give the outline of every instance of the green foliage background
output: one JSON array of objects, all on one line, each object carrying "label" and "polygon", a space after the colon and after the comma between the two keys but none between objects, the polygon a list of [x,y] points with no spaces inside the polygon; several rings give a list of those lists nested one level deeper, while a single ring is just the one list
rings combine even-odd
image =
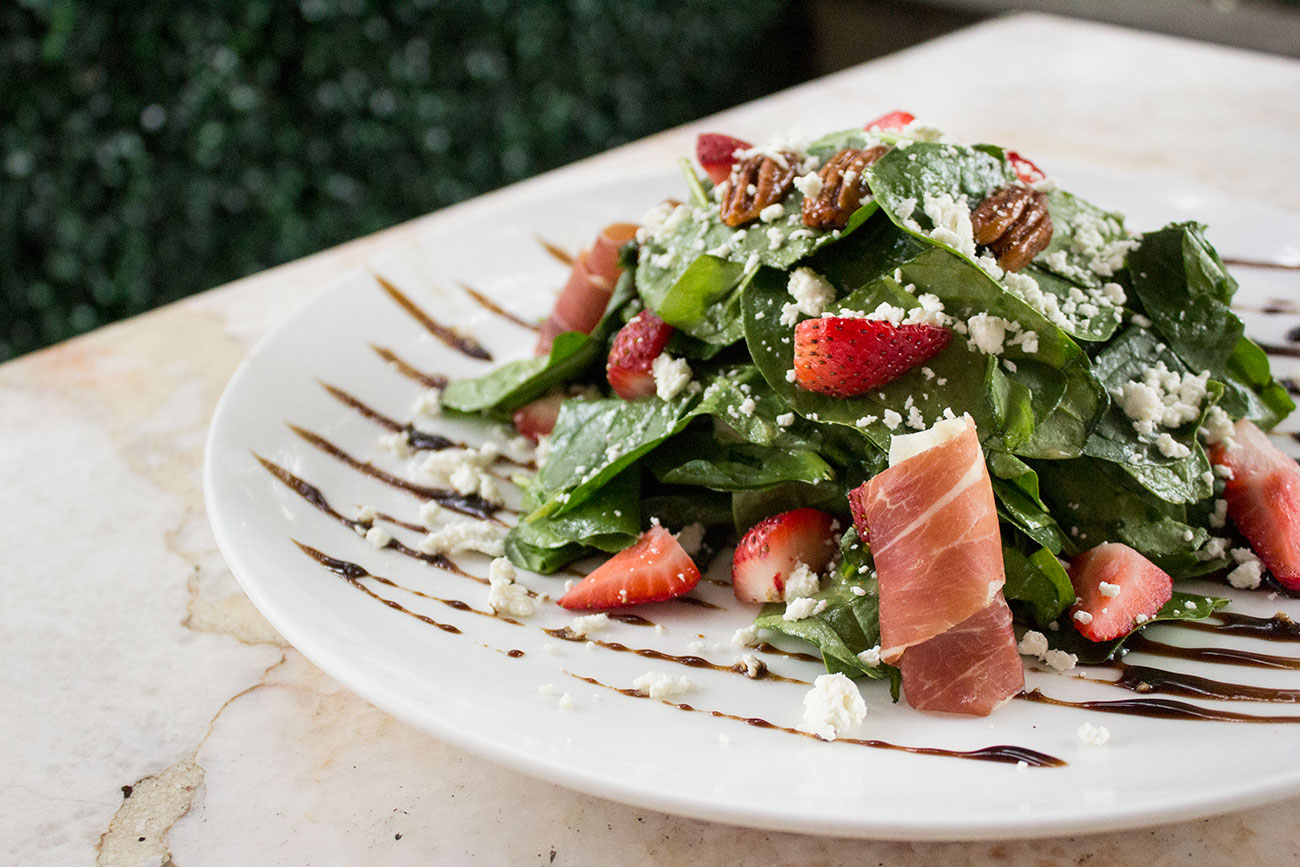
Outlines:
[{"label": "green foliage background", "polygon": [[587,0],[301,0],[297,2],[96,2],[23,0],[0,8],[0,360],[374,230],[790,84],[800,77],[806,39],[783,0],[632,0],[604,3]]}]

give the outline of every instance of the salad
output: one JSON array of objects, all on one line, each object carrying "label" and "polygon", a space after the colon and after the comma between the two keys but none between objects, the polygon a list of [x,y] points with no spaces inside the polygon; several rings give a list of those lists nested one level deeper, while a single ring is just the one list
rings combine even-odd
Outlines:
[{"label": "salad", "polygon": [[523,511],[503,546],[513,565],[547,575],[591,554],[613,555],[558,600],[567,609],[597,611],[671,599],[691,591],[708,560],[734,542],[732,582],[737,600],[754,605],[755,624],[736,639],[755,644],[762,629],[815,646],[831,675],[885,679],[916,708],[987,715],[1024,687],[1024,653],[1057,670],[1113,658],[1127,637],[1162,619],[1205,619],[1228,600],[1178,591],[1181,579],[1218,575],[1238,589],[1272,583],[1300,590],[1300,468],[1263,434],[1295,408],[1229,306],[1236,284],[1197,223],[1179,223],[1135,236],[1119,215],[1069,193],[1012,150],[956,143],[899,111],[870,124],[807,141],[791,135],[760,147],[723,135],[700,135],[696,166],[682,159],[683,190],[634,224],[612,226],[581,256],[542,331],[536,355],[445,387],[443,409],[511,423],[540,446],[536,473],[524,478]]}]

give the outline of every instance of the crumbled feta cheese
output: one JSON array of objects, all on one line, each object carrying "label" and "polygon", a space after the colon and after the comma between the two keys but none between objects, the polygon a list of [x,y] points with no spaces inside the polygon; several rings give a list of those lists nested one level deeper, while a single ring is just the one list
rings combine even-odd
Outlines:
[{"label": "crumbled feta cheese", "polygon": [[1077,738],[1084,744],[1088,746],[1097,747],[1104,745],[1109,740],[1110,732],[1105,726],[1099,726],[1085,722],[1079,726],[1076,732]]},{"label": "crumbled feta cheese", "polygon": [[804,718],[798,728],[826,740],[833,740],[846,734],[865,719],[867,707],[856,685],[843,673],[819,675],[816,679],[813,686],[804,697]]},{"label": "crumbled feta cheese", "polygon": [[812,199],[816,198],[821,194],[824,184],[818,172],[812,172],[796,177],[793,182],[794,186],[805,198]]},{"label": "crumbled feta cheese", "polygon": [[1233,444],[1232,435],[1234,431],[1234,424],[1230,416],[1217,405],[1210,408],[1206,416],[1204,425],[1201,429],[1208,445],[1214,445],[1222,443],[1230,448]]},{"label": "crumbled feta cheese", "polygon": [[569,710],[574,709],[576,705],[573,700],[570,693],[565,692],[559,699],[557,705],[560,709]]},{"label": "crumbled feta cheese", "polygon": [[1018,648],[1020,654],[1040,658],[1047,652],[1049,648],[1046,636],[1040,632],[1029,630],[1024,635],[1019,643]]},{"label": "crumbled feta cheese", "polygon": [[575,617],[568,627],[571,633],[578,637],[585,637],[593,633],[605,630],[610,626],[611,620],[607,614],[600,613],[598,614]]},{"label": "crumbled feta cheese", "polygon": [[442,388],[433,387],[423,392],[416,398],[412,406],[412,414],[430,417],[438,416],[441,412]]},{"label": "crumbled feta cheese", "polygon": [[404,459],[411,456],[413,451],[410,445],[409,436],[405,429],[397,432],[380,436],[378,441],[381,447],[398,457]]},{"label": "crumbled feta cheese", "polygon": [[795,418],[795,414],[792,412],[788,412],[775,417],[776,424],[782,427],[788,427],[794,424]]},{"label": "crumbled feta cheese", "polygon": [[981,352],[988,355],[1001,355],[1004,350],[1004,344],[1009,324],[1008,320],[982,312],[970,318],[966,323],[971,342]]},{"label": "crumbled feta cheese", "polygon": [[790,573],[785,583],[783,595],[783,599],[788,603],[798,599],[815,595],[820,589],[820,576],[801,561],[797,561]]},{"label": "crumbled feta cheese", "polygon": [[886,409],[883,414],[883,423],[891,430],[895,429],[903,422],[903,417],[897,412],[891,409]]},{"label": "crumbled feta cheese", "polygon": [[490,587],[488,598],[488,606],[497,613],[523,617],[532,616],[536,610],[534,601],[526,588],[514,582],[517,576],[516,570],[509,560],[500,556],[491,562],[488,575]]},{"label": "crumbled feta cheese", "polygon": [[742,415],[748,417],[753,417],[757,404],[753,397],[747,397],[742,401],[738,407],[738,412]]},{"label": "crumbled feta cheese", "polygon": [[1045,652],[1042,657],[1042,661],[1055,671],[1062,672],[1072,670],[1077,664],[1078,659],[1077,655],[1060,650],[1053,649]]},{"label": "crumbled feta cheese", "polygon": [[676,697],[693,691],[697,686],[686,676],[681,676],[675,679],[666,673],[655,671],[650,671],[633,680],[633,687],[654,699],[666,699]]},{"label": "crumbled feta cheese", "polygon": [[688,556],[693,557],[699,552],[705,533],[705,527],[697,521],[685,526],[677,535],[678,542]]},{"label": "crumbled feta cheese", "polygon": [[426,529],[433,530],[442,510],[441,504],[436,500],[429,500],[422,504],[419,509],[419,521]]},{"label": "crumbled feta cheese", "polygon": [[417,546],[422,553],[431,555],[460,553],[466,551],[477,551],[493,557],[501,557],[504,552],[503,539],[506,528],[483,521],[468,520],[451,523],[428,533]]},{"label": "crumbled feta cheese", "polygon": [[[1143,371],[1140,379],[1129,382],[1111,393],[1117,404],[1132,421],[1134,429],[1144,435],[1154,434],[1157,427],[1177,428],[1199,417],[1201,404],[1205,397],[1209,372],[1205,371],[1198,375],[1184,374],[1169,370],[1163,361],[1158,361],[1156,365]],[[1187,447],[1179,445],[1175,452]],[[1159,446],[1163,454],[1166,446]]]},{"label": "crumbled feta cheese", "polygon": [[[794,302],[789,302],[782,305],[779,321],[782,325],[789,326],[793,326],[797,324],[799,315],[799,305]],[[793,375],[793,370],[789,372]]]},{"label": "crumbled feta cheese", "polygon": [[377,519],[378,513],[374,506],[364,505],[357,510],[356,520],[362,523],[371,524]]},{"label": "crumbled feta cheese", "polygon": [[380,549],[387,547],[394,537],[380,526],[371,526],[366,532],[365,539],[373,548]]},{"label": "crumbled feta cheese", "polygon": [[1173,459],[1179,459],[1187,457],[1191,454],[1190,448],[1174,439],[1169,433],[1161,433],[1156,439],[1155,443],[1160,453],[1166,457]]},{"label": "crumbled feta cheese", "polygon": [[945,193],[933,197],[927,194],[924,201],[923,209],[936,227],[930,232],[930,237],[973,259],[976,251],[974,242],[970,208],[964,197],[954,200],[951,194]]},{"label": "crumbled feta cheese", "polygon": [[[880,649],[880,645],[878,644],[857,654],[857,657],[862,664],[868,667],[877,667],[881,664]],[[856,587],[852,589],[860,589]]]},{"label": "crumbled feta cheese", "polygon": [[1113,598],[1119,595],[1121,591],[1121,586],[1117,584],[1101,581],[1098,586],[1100,594],[1104,597]]},{"label": "crumbled feta cheese", "polygon": [[768,670],[767,664],[752,653],[747,653],[742,656],[738,664],[742,666],[745,676],[754,679],[758,679],[764,676]]},{"label": "crumbled feta cheese", "polygon": [[1073,615],[1074,620],[1081,625],[1087,625],[1091,623],[1093,619],[1093,615],[1086,611],[1082,610],[1076,610]]},{"label": "crumbled feta cheese", "polygon": [[811,597],[801,597],[787,604],[786,610],[783,614],[783,621],[795,621],[808,618],[823,611],[827,606],[827,600],[817,600]]},{"label": "crumbled feta cheese", "polygon": [[781,218],[784,214],[784,206],[780,203],[775,203],[762,209],[759,213],[760,222],[769,223]]},{"label": "crumbled feta cheese", "polygon": [[1251,549],[1244,548],[1233,548],[1231,552],[1232,557],[1238,564],[1227,576],[1227,580],[1232,587],[1240,589],[1256,589],[1262,581],[1263,565]]},{"label": "crumbled feta cheese", "polygon": [[855,426],[861,428],[865,428],[876,422],[879,417],[874,415],[868,415],[856,419]]},{"label": "crumbled feta cheese", "polygon": [[746,627],[739,629],[734,632],[731,640],[734,645],[745,647],[756,647],[760,642],[758,635],[758,626],[751,625]]},{"label": "crumbled feta cheese", "polygon": [[656,387],[656,393],[661,400],[669,401],[683,391],[691,380],[692,374],[689,364],[685,359],[674,359],[666,352],[661,352],[652,363],[652,372]]},{"label": "crumbled feta cheese", "polygon": [[799,267],[791,273],[788,283],[787,290],[794,299],[799,311],[809,316],[820,316],[826,308],[836,298],[833,286],[821,276],[808,267]]}]

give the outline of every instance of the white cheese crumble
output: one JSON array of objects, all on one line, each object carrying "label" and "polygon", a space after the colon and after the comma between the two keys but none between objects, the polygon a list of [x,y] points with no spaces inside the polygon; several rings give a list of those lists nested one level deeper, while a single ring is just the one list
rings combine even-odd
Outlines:
[{"label": "white cheese crumble", "polygon": [[665,401],[671,400],[685,389],[692,379],[692,373],[688,362],[684,359],[675,359],[665,352],[661,352],[652,363],[652,372],[658,397]]},{"label": "white cheese crumble", "polygon": [[902,423],[903,419],[899,413],[891,409],[885,409],[883,415],[883,422],[890,430],[894,430]]},{"label": "white cheese crumble", "polygon": [[668,699],[688,693],[694,690],[696,686],[686,675],[675,679],[671,676],[662,672],[650,671],[633,680],[633,687],[654,699]]},{"label": "white cheese crumble", "polygon": [[810,172],[794,179],[793,183],[795,187],[805,198],[814,199],[820,195],[823,189],[824,184],[818,172]]},{"label": "white cheese crumble", "polygon": [[412,414],[430,417],[438,416],[441,412],[442,388],[433,387],[418,395],[412,406]]},{"label": "white cheese crumble", "polygon": [[747,653],[742,656],[738,663],[739,665],[743,666],[745,676],[752,679],[758,679],[768,672],[768,665],[752,653]]},{"label": "white cheese crumble", "polygon": [[1217,405],[1210,408],[1207,414],[1201,431],[1209,445],[1224,444],[1230,449],[1234,443],[1232,438],[1235,428],[1231,417]]},{"label": "white cheese crumble", "polygon": [[816,679],[812,688],[805,694],[803,721],[797,728],[826,740],[833,740],[846,734],[865,719],[867,707],[856,685],[843,673],[819,675]]},{"label": "white cheese crumble", "polygon": [[795,301],[798,311],[810,316],[820,316],[835,297],[834,287],[820,275],[808,267],[799,267],[792,272],[786,289]]},{"label": "white cheese crumble", "polygon": [[611,622],[607,614],[601,613],[597,614],[577,617],[569,624],[569,631],[578,637],[585,637],[593,633],[607,629]]},{"label": "white cheese crumble", "polygon": [[1047,652],[1049,648],[1046,636],[1040,632],[1030,630],[1025,633],[1018,645],[1019,654],[1040,658]]},{"label": "white cheese crumble", "polygon": [[1047,638],[1044,634],[1036,631],[1030,630],[1025,633],[1018,645],[1018,649],[1021,654],[1034,657],[1060,673],[1073,669],[1077,663],[1077,656],[1060,650],[1049,649]]},{"label": "white cheese crumble", "polygon": [[380,549],[387,547],[393,538],[391,534],[381,527],[377,526],[371,526],[366,532],[365,539],[373,548]]},{"label": "white cheese crumble", "polygon": [[769,223],[781,218],[784,214],[784,206],[780,203],[775,203],[762,209],[759,213],[759,220],[764,223]]},{"label": "white cheese crumble", "polygon": [[441,504],[436,500],[428,500],[420,506],[418,514],[420,522],[425,528],[430,530],[434,529],[442,510]]},{"label": "white cheese crumble", "polygon": [[506,528],[497,526],[484,521],[471,521],[451,523],[428,533],[417,546],[422,553],[431,555],[460,553],[466,551],[475,551],[494,557],[501,557],[504,552],[503,539]]},{"label": "white cheese crumble", "polygon": [[1096,725],[1086,722],[1077,727],[1076,735],[1079,741],[1088,746],[1096,747],[1104,745],[1110,739],[1110,731],[1104,726]]},{"label": "white cheese crumble", "polygon": [[1111,393],[1116,403],[1133,422],[1134,429],[1140,434],[1153,435],[1158,427],[1177,428],[1199,417],[1201,405],[1205,397],[1209,371],[1203,371],[1200,375],[1184,374],[1170,370],[1162,360],[1155,365],[1144,370],[1140,378],[1129,382]]},{"label": "white cheese crumble", "polygon": [[497,613],[523,617],[533,616],[536,609],[535,603],[529,594],[527,588],[515,583],[517,572],[508,559],[499,556],[490,563],[488,576],[490,587],[487,603],[490,608]]},{"label": "white cheese crumble", "polygon": [[1059,672],[1064,672],[1075,668],[1078,659],[1077,655],[1060,650],[1047,650],[1041,658],[1043,662],[1053,669]]},{"label": "white cheese crumble", "polygon": [[1098,586],[1100,594],[1104,597],[1113,598],[1119,595],[1121,591],[1121,586],[1117,584],[1111,583],[1104,581],[1100,581]]},{"label": "white cheese crumble", "polygon": [[880,651],[880,647],[878,644],[857,654],[857,658],[866,666],[871,667],[877,667],[881,664]]},{"label": "white cheese crumble", "polygon": [[1227,576],[1227,580],[1232,587],[1240,589],[1255,589],[1260,585],[1263,571],[1262,563],[1250,549],[1244,548],[1233,548],[1230,553],[1237,565]]},{"label": "white cheese crumble", "polygon": [[794,424],[795,419],[795,415],[792,411],[776,416],[775,420],[777,425],[783,427],[788,427]]},{"label": "white cheese crumble", "polygon": [[1093,620],[1093,615],[1086,611],[1082,610],[1076,610],[1072,616],[1076,622],[1082,625],[1089,625]]},{"label": "white cheese crumble", "polygon": [[817,600],[811,597],[800,597],[787,604],[786,610],[783,614],[783,620],[788,621],[802,620],[819,613],[827,607],[827,600]]},{"label": "white cheese crumble", "polygon": [[820,589],[820,576],[801,561],[797,561],[790,573],[784,585],[783,598],[787,603],[803,598],[815,595]]},{"label": "white cheese crumble", "polygon": [[1008,330],[1008,320],[982,312],[970,318],[966,323],[971,343],[981,352],[987,355],[1001,355],[1004,350],[1004,344]]},{"label": "white cheese crumble", "polygon": [[560,698],[557,704],[558,708],[565,710],[570,710],[575,709],[576,705],[571,696],[571,694],[566,692]]},{"label": "white cheese crumble", "polygon": [[975,258],[975,246],[970,208],[964,196],[956,200],[948,193],[933,197],[927,194],[924,201],[923,208],[934,224],[934,229],[929,233],[931,238],[953,248],[971,258]]},{"label": "white cheese crumble", "polygon": [[751,625],[746,627],[739,629],[734,632],[731,640],[733,645],[744,647],[757,647],[760,642],[758,635],[758,626]]},{"label": "white cheese crumble", "polygon": [[378,517],[378,513],[375,507],[368,505],[363,505],[357,510],[356,520],[361,523],[370,524],[374,522]]},{"label": "white cheese crumble", "polygon": [[1160,434],[1156,439],[1155,443],[1158,450],[1163,456],[1173,459],[1179,459],[1187,457],[1191,454],[1190,448],[1174,439],[1168,432]]}]

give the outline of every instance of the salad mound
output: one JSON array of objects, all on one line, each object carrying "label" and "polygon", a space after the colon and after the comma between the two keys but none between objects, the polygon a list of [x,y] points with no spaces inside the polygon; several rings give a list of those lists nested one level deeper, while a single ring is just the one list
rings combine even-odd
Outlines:
[{"label": "salad mound", "polygon": [[696,153],[704,176],[683,159],[684,192],[649,211],[639,227],[613,226],[577,262],[534,356],[447,386],[442,407],[509,423],[539,442],[538,468],[524,490],[522,517],[505,539],[506,554],[516,566],[546,574],[593,553],[616,554],[560,600],[568,608],[617,607],[670,598],[692,589],[707,558],[738,538],[733,571],[737,599],[757,605],[755,626],[816,645],[831,673],[889,679],[917,707],[985,714],[1023,686],[1022,652],[1058,669],[1111,659],[1128,636],[1161,619],[1205,619],[1227,600],[1178,592],[1179,580],[1221,574],[1233,587],[1258,587],[1264,575],[1300,589],[1300,469],[1262,435],[1295,408],[1229,305],[1237,285],[1197,223],[1178,223],[1134,236],[1121,217],[1060,188],[1026,158],[997,146],[958,144],[897,111],[866,126],[806,141],[792,135],[760,147],[719,133],[700,136]]}]

